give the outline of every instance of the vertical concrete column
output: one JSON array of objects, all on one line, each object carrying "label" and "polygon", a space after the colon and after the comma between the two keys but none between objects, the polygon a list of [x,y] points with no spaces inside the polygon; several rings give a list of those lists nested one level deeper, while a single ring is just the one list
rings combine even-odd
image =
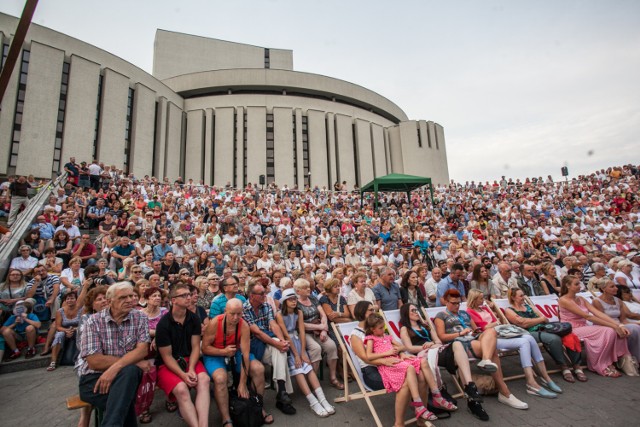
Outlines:
[{"label": "vertical concrete column", "polygon": [[192,178],[196,183],[203,179],[204,143],[204,129],[205,121],[204,110],[192,110],[187,112],[187,123],[186,146],[184,163],[185,165],[185,174],[184,178],[185,182]]},{"label": "vertical concrete column", "polygon": [[144,175],[151,174],[153,165],[154,129],[154,122],[156,102],[156,95],[154,91],[140,83],[136,83],[134,97],[134,107],[132,115],[132,126],[129,161],[129,171],[137,177],[143,177]]},{"label": "vertical concrete column", "polygon": [[247,141],[247,182],[258,184],[260,175],[266,175],[266,107],[247,107],[247,126],[248,130]]},{"label": "vertical concrete column", "polygon": [[311,178],[310,182],[312,189],[314,186],[331,188],[332,184],[329,179],[329,170],[327,146],[327,136],[325,115],[325,111],[312,110],[308,110],[309,141],[309,145],[311,164],[310,166]]},{"label": "vertical concrete column", "polygon": [[129,78],[108,68],[105,68],[104,73],[102,93],[101,116],[99,128],[97,158],[106,165],[114,165],[119,168],[123,167],[125,156],[126,122],[127,110],[127,104],[129,92]]},{"label": "vertical concrete column", "polygon": [[[16,173],[20,175],[27,175],[32,174],[38,177],[51,177],[54,150],[62,71],[64,59],[64,52],[36,42],[32,42],[30,57],[19,147],[19,152]],[[61,158],[62,165],[66,161]]]},{"label": "vertical concrete column", "polygon": [[385,147],[384,135],[385,129],[380,125],[371,123],[371,137],[373,154],[375,169],[375,177],[380,177],[388,174],[387,167],[387,157]]},{"label": "vertical concrete column", "polygon": [[213,166],[214,178],[214,185],[219,186],[224,186],[228,182],[232,182],[234,158],[233,144],[234,132],[234,114],[235,108],[231,107],[215,108],[215,130],[214,134],[215,138],[214,153],[214,157],[215,161]]},{"label": "vertical concrete column", "polygon": [[182,109],[170,101],[168,104],[167,121],[167,140],[165,154],[165,173],[163,177],[168,177],[170,181],[177,179],[180,174],[180,169],[181,163],[184,159],[181,158],[182,141],[182,125],[183,121],[182,114],[183,113]]},{"label": "vertical concrete column", "polygon": [[352,117],[340,114],[335,114],[336,138],[338,173],[340,182],[346,181],[348,188],[352,188],[356,182],[355,166],[355,162],[353,144],[353,134]]},{"label": "vertical concrete column", "polygon": [[281,187],[286,183],[291,189],[294,184],[294,163],[298,159],[294,159],[292,147],[293,147],[293,120],[292,122],[293,111],[291,108],[277,107],[273,107],[274,123],[274,166],[275,170],[274,181]]},{"label": "vertical concrete column", "polygon": [[356,146],[357,148],[355,160],[358,165],[360,187],[374,179],[374,162],[372,148],[370,122],[360,119],[355,119],[355,132]]},{"label": "vertical concrete column", "polygon": [[391,163],[391,173],[404,173],[403,159],[402,154],[401,137],[400,126],[396,125],[388,128],[388,133],[387,146],[389,151]]},{"label": "vertical concrete column", "polygon": [[213,129],[214,121],[212,108],[206,108],[204,113],[205,117],[204,144],[204,164],[203,179],[205,184],[211,185],[213,182],[213,172],[214,146]]},{"label": "vertical concrete column", "polygon": [[[97,101],[100,71],[100,65],[96,63],[72,54],[70,61],[70,71],[65,116],[65,124],[63,136],[62,158],[65,163],[70,156],[75,156],[78,162],[83,161],[91,162],[93,154],[93,144],[95,128],[95,120],[97,112]],[[151,168],[147,173],[151,174]]]}]

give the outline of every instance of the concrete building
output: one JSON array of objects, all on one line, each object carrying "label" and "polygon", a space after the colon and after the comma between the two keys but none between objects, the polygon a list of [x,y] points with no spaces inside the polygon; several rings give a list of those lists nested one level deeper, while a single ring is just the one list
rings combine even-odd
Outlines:
[{"label": "concrete building", "polygon": [[[156,33],[153,70],[150,74],[112,54],[81,41],[38,25],[32,24],[1,106],[0,117],[0,174],[29,174],[45,177],[60,171],[71,156],[88,161],[94,158],[140,177],[146,175],[175,179],[181,177],[208,184],[241,186],[259,181],[260,174],[279,185],[332,187],[333,183],[346,181],[348,188],[367,183],[375,177],[395,173],[429,176],[438,184],[449,182],[444,129],[434,121],[410,120],[398,106],[383,96],[355,84],[327,76],[293,71],[293,51],[259,47],[161,30]],[[3,66],[17,21],[15,17],[0,13],[0,39]]]}]

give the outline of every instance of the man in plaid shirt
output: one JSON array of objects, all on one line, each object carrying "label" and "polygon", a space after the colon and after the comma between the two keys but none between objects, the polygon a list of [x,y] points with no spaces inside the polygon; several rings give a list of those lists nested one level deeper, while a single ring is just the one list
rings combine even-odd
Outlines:
[{"label": "man in plaid shirt", "polygon": [[150,363],[143,360],[148,352],[150,340],[147,317],[139,311],[134,309],[134,289],[128,282],[121,282],[113,285],[108,289],[106,296],[109,303],[108,308],[90,317],[87,321],[81,338],[80,351],[81,364],[79,368],[80,379],[79,386],[81,399],[99,408],[104,410],[103,427],[120,426],[136,426],[135,403],[136,393],[143,371],[149,371]]}]

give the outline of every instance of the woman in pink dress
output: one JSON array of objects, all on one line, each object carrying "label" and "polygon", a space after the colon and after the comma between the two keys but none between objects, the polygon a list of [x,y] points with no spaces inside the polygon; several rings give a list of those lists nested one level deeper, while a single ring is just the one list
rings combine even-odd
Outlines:
[{"label": "woman in pink dress", "polygon": [[[559,300],[559,310],[561,319],[572,324],[573,332],[584,342],[587,354],[588,368],[601,375],[611,377],[617,377],[622,376],[613,364],[620,358],[629,354],[626,338],[629,334],[628,329],[597,309],[582,297],[577,296],[581,286],[578,278],[571,276],[565,276],[562,281],[561,288],[561,296]],[[587,325],[587,321],[592,322],[592,326]]]}]

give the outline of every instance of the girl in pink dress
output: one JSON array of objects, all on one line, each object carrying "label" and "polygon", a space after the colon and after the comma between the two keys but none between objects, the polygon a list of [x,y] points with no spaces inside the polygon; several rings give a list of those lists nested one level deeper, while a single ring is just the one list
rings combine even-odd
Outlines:
[{"label": "girl in pink dress", "polygon": [[[371,314],[366,321],[366,334],[365,340],[367,359],[372,360],[383,358],[389,359],[395,362],[388,365],[380,365],[378,368],[387,392],[395,392],[400,391],[406,380],[413,400],[411,404],[415,409],[416,418],[431,421],[436,420],[437,416],[428,410],[423,403],[419,393],[417,377],[425,371],[430,369],[424,358],[408,357],[399,358],[397,354],[405,348],[401,344],[393,341],[391,337],[385,334],[385,323],[383,317],[377,314]],[[437,400],[447,402],[453,407],[442,409],[455,410],[455,406],[443,399]],[[435,393],[440,394],[436,385]],[[433,384],[429,384],[430,388],[434,389]],[[434,404],[437,397],[434,393]]]},{"label": "girl in pink dress", "polygon": [[[561,320],[572,324],[573,332],[584,342],[587,355],[588,368],[601,375],[611,377],[617,377],[622,376],[613,364],[621,357],[629,354],[626,338],[629,334],[628,329],[597,309],[582,297],[577,296],[581,286],[578,278],[571,276],[565,276],[562,281],[561,288],[561,296],[558,301]],[[587,325],[587,321],[592,322],[592,326]]]}]

